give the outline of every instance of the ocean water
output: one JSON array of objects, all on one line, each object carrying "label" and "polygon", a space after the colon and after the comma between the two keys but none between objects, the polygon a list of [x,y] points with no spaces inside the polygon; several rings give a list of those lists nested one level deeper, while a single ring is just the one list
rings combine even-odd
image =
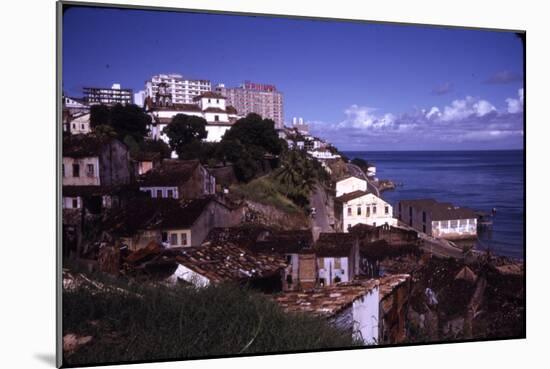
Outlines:
[{"label": "ocean water", "polygon": [[416,151],[410,152],[401,151],[387,152],[343,152],[349,158],[359,157],[375,164],[377,171],[376,176],[380,179],[389,179],[402,185],[393,190],[383,192],[382,197],[393,205],[402,199],[429,198],[452,203],[456,205],[490,213],[492,208],[496,208],[496,213],[493,219],[492,231],[481,232],[475,248],[482,249],[488,248],[496,254],[524,259],[524,172],[523,151]]}]

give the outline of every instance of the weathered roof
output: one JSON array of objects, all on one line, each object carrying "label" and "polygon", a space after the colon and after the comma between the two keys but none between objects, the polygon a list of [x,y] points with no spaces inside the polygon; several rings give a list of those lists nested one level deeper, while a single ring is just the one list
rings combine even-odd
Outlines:
[{"label": "weathered roof", "polygon": [[137,161],[160,161],[161,156],[161,152],[148,152],[140,151],[138,152],[130,153],[131,158]]},{"label": "weathered roof", "polygon": [[272,232],[271,228],[262,225],[252,224],[244,224],[244,225],[233,227],[218,227],[211,230],[202,244],[210,243],[213,244],[221,244],[229,242],[237,246],[246,248],[250,248],[261,238]]},{"label": "weathered roof", "polygon": [[62,196],[66,197],[89,196],[97,196],[108,195],[116,193],[120,188],[115,186],[96,186],[90,185],[88,186],[62,186]]},{"label": "weathered roof", "polygon": [[230,105],[226,106],[226,112],[229,114],[235,115],[238,114],[237,109],[233,106]]},{"label": "weathered roof", "polygon": [[322,257],[345,257],[350,255],[353,248],[357,241],[357,239],[355,235],[348,233],[321,233],[314,247],[314,250],[317,256]]},{"label": "weathered roof", "polygon": [[311,291],[301,292],[286,292],[272,297],[286,312],[301,313],[308,313],[320,316],[332,317],[347,308],[356,300],[371,292],[379,285],[379,281],[375,279],[365,281],[348,283],[342,283],[325,287]]},{"label": "weathered roof", "polygon": [[342,181],[347,180],[352,178],[357,179],[362,181],[367,182],[366,179],[365,179],[353,174],[345,174],[345,175],[337,179],[337,183]]},{"label": "weathered roof", "polygon": [[209,91],[193,98],[194,101],[197,101],[201,99],[202,98],[211,98],[222,99],[226,99],[224,96],[218,93],[210,91]]},{"label": "weathered roof", "polygon": [[339,201],[343,203],[347,202],[354,199],[359,198],[368,194],[370,193],[368,191],[364,191],[358,190],[348,193],[347,193],[336,198],[335,200]]},{"label": "weathered roof", "polygon": [[175,258],[177,262],[181,264],[213,282],[219,282],[231,280],[238,281],[249,278],[259,278],[271,276],[287,266],[286,262],[284,258],[269,254],[254,253],[230,243],[225,244],[207,245],[196,247],[189,247],[181,248],[179,253]]},{"label": "weathered roof", "polygon": [[165,160],[160,166],[144,174],[138,181],[140,186],[179,186],[187,182],[192,176],[194,172],[201,163],[197,160]]},{"label": "weathered roof", "polygon": [[152,109],[156,111],[178,111],[187,112],[185,111],[192,112],[200,112],[202,111],[200,107],[198,105],[194,104],[189,104],[177,103],[169,104],[165,106],[162,106],[157,103],[153,104]]},{"label": "weathered roof", "polygon": [[227,113],[227,111],[217,107],[209,107],[204,110],[204,112],[217,113]]},{"label": "weathered roof", "polygon": [[105,221],[102,228],[106,231],[121,235],[131,236],[135,234],[140,230],[153,229],[183,229],[190,228],[204,211],[210,203],[216,200],[212,197],[208,197],[185,201],[181,201],[174,199],[152,199],[148,197],[142,197],[132,201],[125,207],[114,212]]},{"label": "weathered roof", "polygon": [[381,277],[379,283],[379,296],[381,301],[394,291],[398,287],[410,280],[411,276],[408,274],[392,274],[394,275],[389,275]]},{"label": "weathered roof", "polygon": [[411,206],[429,212],[431,215],[431,219],[436,221],[439,220],[471,219],[476,219],[476,214],[472,209],[459,207],[447,202],[438,202],[433,199],[418,199],[414,200],[401,200],[400,202],[401,206]]}]

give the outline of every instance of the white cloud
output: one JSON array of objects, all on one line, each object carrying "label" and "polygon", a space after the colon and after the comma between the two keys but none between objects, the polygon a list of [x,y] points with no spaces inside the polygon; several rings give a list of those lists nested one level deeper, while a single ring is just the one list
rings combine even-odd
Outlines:
[{"label": "white cloud", "polygon": [[496,111],[496,108],[486,100],[479,100],[478,102],[473,105],[473,107],[475,111],[477,116],[480,117],[484,116],[494,111]]},{"label": "white cloud", "polygon": [[380,116],[375,113],[376,109],[375,108],[360,106],[354,104],[345,110],[346,119],[338,124],[339,128],[351,127],[361,129],[371,129],[376,130],[392,126],[395,121],[395,116],[391,112]]},{"label": "white cloud", "polygon": [[482,117],[496,110],[496,109],[489,101],[474,98],[467,95],[465,99],[459,99],[452,101],[451,105],[443,107],[443,113],[439,116],[441,120],[446,122],[455,121],[461,121],[474,115],[478,117]]},{"label": "white cloud", "polygon": [[[441,112],[440,112],[439,108],[434,106],[430,110],[426,115],[426,118],[430,119],[431,117],[435,117],[437,118],[441,116]],[[424,110],[423,111],[424,113]]]},{"label": "white cloud", "polygon": [[523,112],[524,100],[524,92],[523,88],[522,88],[518,90],[518,98],[508,98],[505,100],[507,104],[507,112],[511,114]]}]

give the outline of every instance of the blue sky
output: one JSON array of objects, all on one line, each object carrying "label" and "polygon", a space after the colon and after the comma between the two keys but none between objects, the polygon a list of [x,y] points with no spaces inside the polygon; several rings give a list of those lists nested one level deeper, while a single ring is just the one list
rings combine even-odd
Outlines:
[{"label": "blue sky", "polygon": [[210,79],[213,84],[223,83],[234,87],[246,80],[274,84],[283,92],[285,121],[290,122],[293,116],[300,116],[310,123],[314,133],[327,139],[343,150],[517,149],[523,147],[523,45],[515,33],[397,25],[243,16],[133,10],[71,8],[65,14],[63,21],[63,89],[69,96],[80,96],[83,86],[108,86],[118,81],[124,88],[143,89],[145,80],[158,73],[179,73],[192,78]]}]

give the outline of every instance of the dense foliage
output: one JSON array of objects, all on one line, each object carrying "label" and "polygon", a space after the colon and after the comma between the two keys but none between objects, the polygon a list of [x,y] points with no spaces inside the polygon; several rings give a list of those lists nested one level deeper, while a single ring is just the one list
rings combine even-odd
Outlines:
[{"label": "dense foliage", "polygon": [[104,105],[95,105],[90,108],[90,121],[91,127],[95,129],[99,126],[110,126],[116,133],[117,138],[123,141],[128,137],[137,142],[141,142],[148,132],[148,126],[151,122],[151,117],[144,112],[141,108],[136,105],[131,104],[125,105],[117,104],[112,107],[108,107]]},{"label": "dense foliage", "polygon": [[164,128],[163,133],[167,135],[169,139],[169,145],[178,155],[179,159],[186,159],[199,158],[202,146],[202,140],[207,137],[206,125],[207,123],[205,119],[201,117],[193,116],[182,114],[177,114],[172,119],[170,123]]},{"label": "dense foliage", "polygon": [[239,119],[225,134],[216,148],[216,157],[224,163],[231,162],[234,166],[235,174],[240,181],[247,182],[254,178],[263,167],[263,161],[266,154],[275,155],[279,155],[284,147],[274,127],[274,122],[269,119],[263,119],[257,114],[252,113],[243,118]]},{"label": "dense foliage", "polygon": [[102,364],[125,361],[180,359],[235,354],[246,354],[334,348],[357,345],[348,333],[329,325],[325,319],[312,317],[307,315],[286,314],[274,303],[267,296],[231,285],[215,286],[201,289],[185,286],[170,288],[160,286],[148,287],[132,285],[118,281],[116,287],[104,292],[82,289],[63,293],[63,334],[73,333],[82,336],[92,336],[91,342],[83,346],[73,353],[65,354],[66,365]]}]

